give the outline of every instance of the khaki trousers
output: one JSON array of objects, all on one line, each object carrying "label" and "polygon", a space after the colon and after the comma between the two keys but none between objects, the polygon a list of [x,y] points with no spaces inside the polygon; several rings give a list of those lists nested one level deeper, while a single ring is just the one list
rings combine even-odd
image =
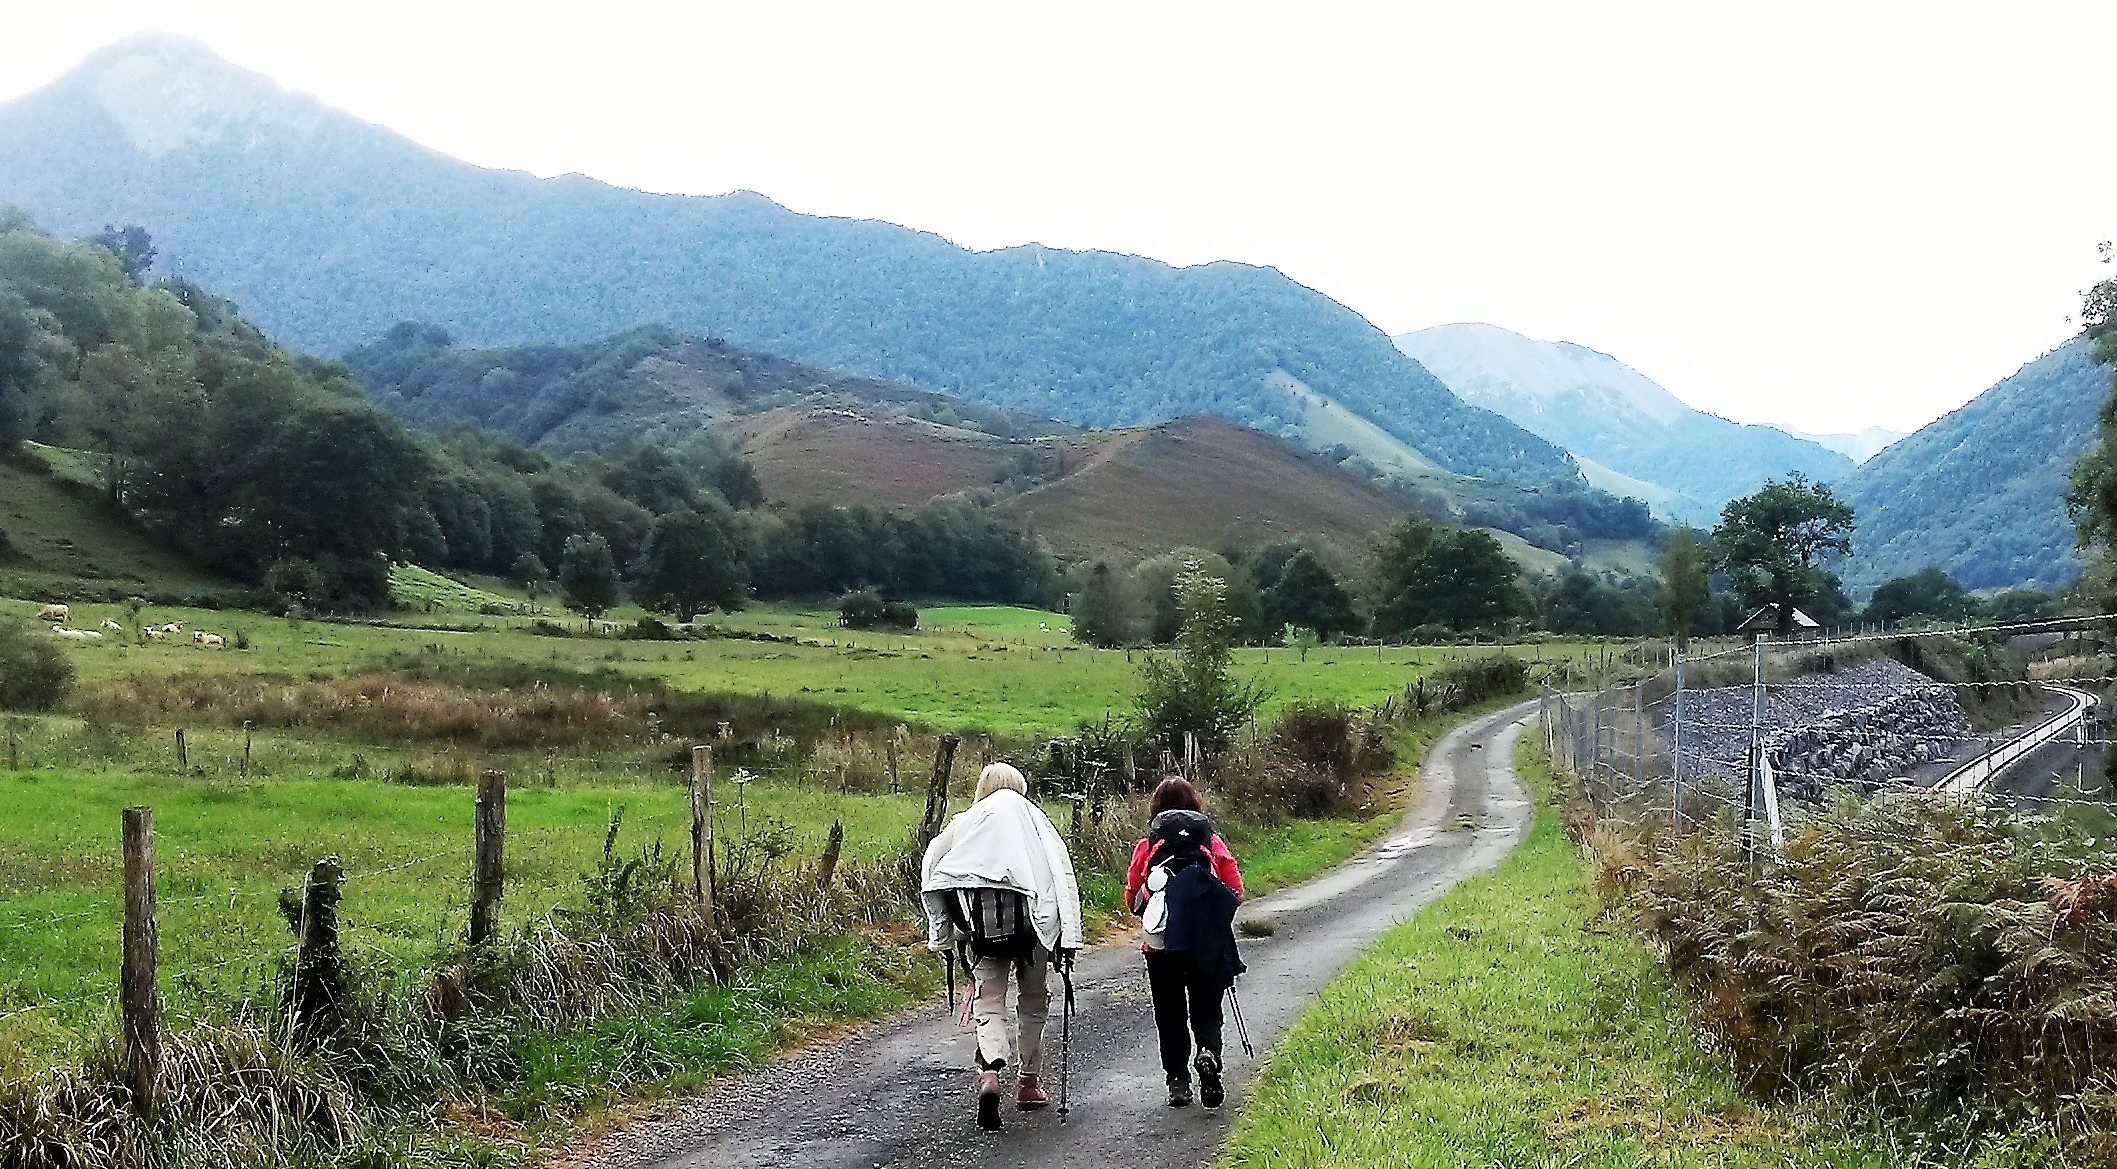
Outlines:
[{"label": "khaki trousers", "polygon": [[[981,1070],[994,1070],[1010,1062],[1014,1053],[1007,1021],[1006,1003],[1009,984],[1017,975],[1016,964],[1009,959],[977,958],[971,970],[976,989],[971,1004],[976,1033],[978,1065]],[[1031,1076],[1040,1075],[1043,1040],[1049,1013],[1048,974],[1051,954],[1040,945],[1019,970],[1018,1005],[1019,1054],[1018,1073]]]}]

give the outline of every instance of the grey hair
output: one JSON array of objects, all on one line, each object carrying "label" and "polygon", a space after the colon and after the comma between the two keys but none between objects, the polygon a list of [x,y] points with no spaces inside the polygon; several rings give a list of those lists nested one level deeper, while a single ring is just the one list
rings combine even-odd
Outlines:
[{"label": "grey hair", "polygon": [[975,790],[974,802],[980,801],[997,790],[1008,790],[1026,796],[1027,783],[1024,775],[1012,765],[1000,761],[986,766],[982,771]]}]

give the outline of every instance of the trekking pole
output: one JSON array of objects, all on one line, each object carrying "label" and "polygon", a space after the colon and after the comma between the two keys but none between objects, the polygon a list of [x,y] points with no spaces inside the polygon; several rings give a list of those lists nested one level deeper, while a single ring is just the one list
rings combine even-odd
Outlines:
[{"label": "trekking pole", "polygon": [[956,957],[953,951],[944,951],[944,957],[949,1012],[952,1017],[956,1010]]},{"label": "trekking pole", "polygon": [[1231,983],[1227,992],[1233,1018],[1236,1024],[1239,1039],[1246,1057],[1255,1060],[1255,1052],[1247,1032],[1246,1023],[1239,1004],[1239,999]]},{"label": "trekking pole", "polygon": [[1065,1123],[1070,1109],[1069,1095],[1070,1081],[1070,1029],[1075,1006],[1075,993],[1072,979],[1073,956],[1070,952],[1062,953],[1059,964],[1063,990],[1063,1004],[1061,1050],[1061,1076],[1058,1114],[1061,1125]]}]

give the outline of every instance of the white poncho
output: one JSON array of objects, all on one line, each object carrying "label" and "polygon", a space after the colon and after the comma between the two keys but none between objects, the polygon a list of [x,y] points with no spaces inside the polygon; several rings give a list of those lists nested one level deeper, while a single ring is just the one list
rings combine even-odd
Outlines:
[{"label": "white poncho", "polygon": [[1045,950],[1081,949],[1083,933],[1079,892],[1071,859],[1062,837],[1040,807],[1011,789],[993,792],[952,819],[927,849],[922,864],[922,899],[929,924],[929,947],[938,952],[952,947],[957,939],[947,900],[957,890],[981,888],[1010,889],[1029,898],[1031,917]]}]

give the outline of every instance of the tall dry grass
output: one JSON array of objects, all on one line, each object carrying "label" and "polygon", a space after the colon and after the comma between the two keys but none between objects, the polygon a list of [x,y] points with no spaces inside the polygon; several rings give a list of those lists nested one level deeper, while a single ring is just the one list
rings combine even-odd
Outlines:
[{"label": "tall dry grass", "polygon": [[1679,834],[1662,827],[1596,829],[1589,844],[1602,886],[1694,995],[1699,1022],[1758,1091],[1802,1094],[1819,1092],[1925,1125],[1967,1131],[2029,1123],[2053,1125],[2076,1157],[2102,1164],[2117,1157],[2117,869],[2104,847],[2049,821],[1996,808],[1915,797],[1842,802],[1808,820],[1788,839],[1783,859],[1746,869],[1730,826]]}]

